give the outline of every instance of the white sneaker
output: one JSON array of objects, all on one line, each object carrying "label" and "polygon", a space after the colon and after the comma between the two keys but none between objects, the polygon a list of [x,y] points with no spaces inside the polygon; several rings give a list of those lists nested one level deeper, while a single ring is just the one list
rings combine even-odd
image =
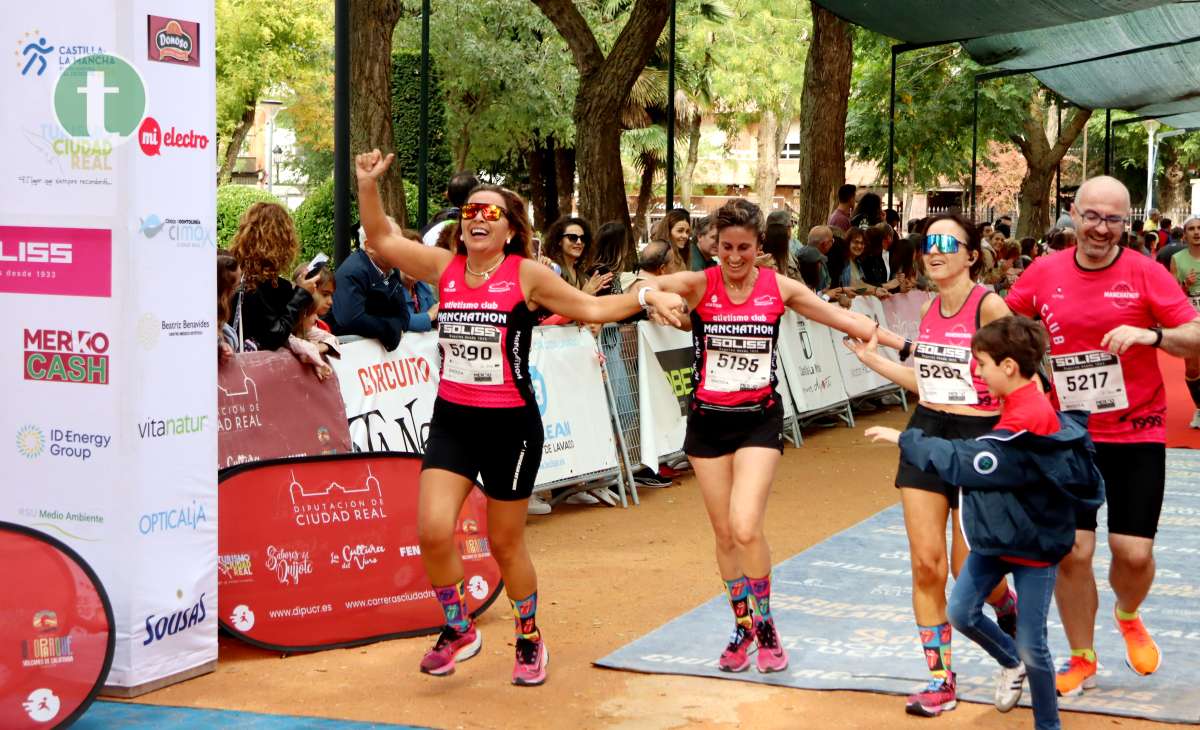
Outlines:
[{"label": "white sneaker", "polygon": [[581,491],[570,495],[564,500],[566,504],[581,505],[593,505],[600,504],[600,500],[596,497],[586,491]]},{"label": "white sneaker", "polygon": [[1200,429],[1200,408],[1195,410],[1193,418],[1189,425],[1190,428],[1195,429]]},{"label": "white sneaker", "polygon": [[527,514],[532,515],[544,515],[551,513],[551,505],[546,502],[540,495],[534,494],[529,498],[527,506]]},{"label": "white sneaker", "polygon": [[1001,712],[1007,712],[1017,705],[1022,695],[1024,682],[1026,677],[1026,669],[1024,664],[1020,663],[1016,668],[1001,668],[998,674],[994,703],[997,710]]}]

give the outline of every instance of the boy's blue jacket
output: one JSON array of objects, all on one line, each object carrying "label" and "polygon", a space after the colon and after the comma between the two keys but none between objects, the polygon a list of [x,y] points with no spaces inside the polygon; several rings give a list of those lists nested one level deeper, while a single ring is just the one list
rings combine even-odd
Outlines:
[{"label": "boy's blue jacket", "polygon": [[962,487],[960,519],[971,550],[983,555],[1057,563],[1070,552],[1075,540],[1075,511],[1076,507],[1098,508],[1104,501],[1104,481],[1094,461],[1095,448],[1086,429],[1088,414],[1084,410],[1059,413],[1060,431],[1045,437],[1022,431],[995,430],[974,440],[950,440],[926,436],[919,428],[903,431],[898,442],[905,460],[925,471],[938,474],[946,482]]}]

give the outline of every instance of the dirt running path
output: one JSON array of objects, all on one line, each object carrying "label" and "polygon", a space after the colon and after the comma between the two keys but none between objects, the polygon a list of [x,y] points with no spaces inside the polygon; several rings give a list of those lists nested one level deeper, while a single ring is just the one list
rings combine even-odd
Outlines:
[{"label": "dirt running path", "polygon": [[[650,730],[685,727],[840,728],[1013,728],[1033,725],[1028,709],[1001,715],[990,706],[967,703],[935,722],[904,715],[899,697],[853,692],[824,692],[774,688],[749,683],[611,671],[592,667],[591,662],[715,596],[720,590],[707,520],[693,479],[671,488],[641,491],[641,506],[628,509],[558,506],[550,516],[530,518],[528,538],[540,576],[539,622],[552,652],[549,681],[541,688],[515,688],[509,684],[513,656],[511,615],[502,597],[480,621],[486,640],[481,654],[448,678],[434,679],[415,669],[431,638],[391,641],[358,648],[284,657],[222,637],[217,672],[143,697],[141,702],[398,723],[444,728],[624,728]],[[771,499],[766,529],[778,562],[897,502],[892,480],[897,456],[894,447],[870,445],[861,436],[863,426],[879,424],[903,427],[907,415],[895,409],[861,419],[858,428],[809,431],[802,449],[787,448]],[[1161,724],[1063,712],[1064,728],[1168,728]]]}]

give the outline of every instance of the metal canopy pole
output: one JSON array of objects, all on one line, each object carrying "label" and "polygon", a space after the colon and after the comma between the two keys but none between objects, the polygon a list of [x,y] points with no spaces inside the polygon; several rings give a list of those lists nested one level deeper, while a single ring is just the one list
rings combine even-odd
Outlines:
[{"label": "metal canopy pole", "polygon": [[[1055,182],[1055,191],[1056,195],[1055,204],[1055,221],[1061,216],[1061,176],[1062,160],[1061,159],[1056,163]],[[1055,145],[1061,138],[1061,128],[1063,113],[1062,108],[1063,100],[1061,96],[1057,96],[1056,102],[1057,116],[1057,123]]]},{"label": "metal canopy pole", "polygon": [[420,138],[418,164],[418,195],[417,218],[418,228],[424,228],[428,218],[428,168],[429,122],[428,116],[430,71],[429,40],[430,0],[423,0],[422,5],[420,80],[419,132]]},{"label": "metal canopy pole", "polygon": [[891,46],[890,86],[889,113],[889,141],[887,167],[887,208],[891,209],[893,205],[894,166],[895,108],[896,86],[896,73],[897,57],[900,52],[899,46]]},{"label": "metal canopy pole", "polygon": [[1111,109],[1105,109],[1105,132],[1104,143],[1105,147],[1104,164],[1104,175],[1111,175],[1112,149],[1112,140],[1111,136],[1112,126],[1112,114]]},{"label": "metal canopy pole", "polygon": [[977,194],[977,163],[978,129],[979,91],[979,76],[975,75],[973,89],[973,113],[972,146],[971,187],[970,193],[971,203],[971,219],[973,223],[977,222],[977,206],[976,202]]},{"label": "metal canopy pole", "polygon": [[349,101],[350,63],[350,0],[336,0],[335,11],[335,74],[334,107],[334,265],[339,265],[350,255],[350,204],[349,175],[351,166],[350,143],[350,105]]},{"label": "metal canopy pole", "polygon": [[[669,23],[669,57],[668,80],[667,119],[666,186],[666,203],[665,207],[668,211],[674,208],[675,146],[675,93],[676,71],[676,0],[672,0]],[[765,200],[759,203],[765,205]]]}]

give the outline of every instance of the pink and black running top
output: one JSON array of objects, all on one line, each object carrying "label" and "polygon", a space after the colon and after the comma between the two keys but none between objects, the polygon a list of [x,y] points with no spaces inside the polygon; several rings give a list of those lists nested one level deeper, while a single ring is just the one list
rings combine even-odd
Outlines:
[{"label": "pink and black running top", "polygon": [[484,283],[476,287],[466,285],[466,255],[456,255],[444,271],[439,282],[440,296],[438,327],[441,367],[438,397],[460,405],[487,408],[504,408],[528,406],[535,403],[528,370],[528,356],[533,327],[537,319],[527,306],[519,278],[522,256],[508,255],[493,275]]},{"label": "pink and black running top", "polygon": [[705,270],[707,282],[703,296],[691,315],[693,340],[693,397],[699,407],[714,410],[745,411],[762,409],[777,402],[775,367],[779,323],[785,309],[775,272],[769,269],[760,269],[753,289],[744,302],[736,304],[728,297],[721,269],[718,265]]},{"label": "pink and black running top", "polygon": [[916,369],[921,398],[927,402],[946,405],[967,405],[985,411],[998,411],[1000,403],[989,392],[985,382],[978,373],[978,364],[971,350],[971,341],[980,324],[982,302],[991,292],[983,285],[976,285],[958,311],[949,316],[942,315],[940,295],[935,297],[921,321],[919,338],[914,351],[914,365]]}]

